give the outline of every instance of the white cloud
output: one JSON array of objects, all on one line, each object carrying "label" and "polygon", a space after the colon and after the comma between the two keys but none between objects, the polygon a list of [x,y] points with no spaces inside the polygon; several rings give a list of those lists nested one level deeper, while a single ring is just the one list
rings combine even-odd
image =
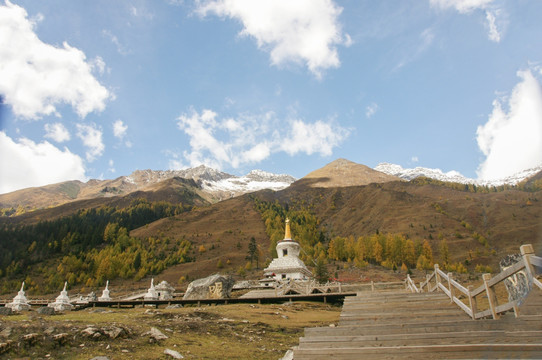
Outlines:
[{"label": "white cloud", "polygon": [[349,131],[339,126],[328,123],[322,121],[318,121],[314,124],[306,123],[300,120],[294,120],[288,136],[281,143],[280,149],[290,155],[294,155],[300,152],[310,155],[314,153],[319,153],[323,156],[328,156],[332,154],[333,148],[339,145],[348,135]]},{"label": "white cloud", "polygon": [[5,5],[0,5],[0,80],[0,94],[5,94],[5,103],[10,105],[17,116],[33,119],[39,118],[44,115],[57,114],[56,104],[69,103],[81,117],[85,117],[89,112],[103,110],[107,99],[111,97],[109,91],[96,80],[92,74],[93,65],[86,62],[86,56],[80,49],[69,46],[65,41],[61,48],[50,45],[42,42],[34,32],[35,23],[28,19],[26,9],[6,1]]},{"label": "white cloud", "polygon": [[479,9],[484,9],[495,0],[430,0],[430,4],[435,7],[443,9],[448,9],[452,8],[463,14],[468,13],[474,10]]},{"label": "white cloud", "polygon": [[105,149],[102,139],[102,130],[98,128],[97,129],[95,124],[89,125],[77,124],[77,135],[83,142],[83,143],[88,149],[86,152],[86,157],[87,161],[92,162],[98,157],[102,155]]},{"label": "white cloud", "polygon": [[107,38],[114,44],[116,48],[118,53],[122,55],[127,55],[131,53],[131,51],[124,46],[119,40],[117,36],[112,33],[111,31],[107,30],[103,29],[105,30],[102,30],[102,35]]},{"label": "white cloud", "polygon": [[489,118],[487,123],[477,128],[477,141],[480,149],[486,157],[479,167],[477,172],[480,179],[486,180],[502,178],[523,170],[542,164],[542,90],[540,84],[529,70],[518,71],[518,75],[522,80],[514,88],[508,100],[508,113],[498,99],[493,102],[493,111]]},{"label": "white cloud", "polygon": [[211,13],[223,18],[227,17],[238,20],[242,23],[243,29],[239,35],[253,37],[257,43],[258,47],[270,53],[272,65],[280,66],[291,62],[305,64],[313,74],[320,78],[323,71],[329,68],[336,68],[340,66],[340,62],[337,50],[338,45],[349,46],[352,42],[350,36],[343,34],[338,18],[343,9],[330,0],[297,0],[293,2],[289,0],[211,0],[207,1],[198,1],[196,12],[202,16],[206,16]]},{"label": "white cloud", "polygon": [[[334,147],[338,146],[350,132],[332,121],[326,122],[320,120],[314,123],[307,123],[298,119],[280,121],[271,111],[258,116],[243,114],[235,118],[220,119],[218,114],[211,110],[204,110],[200,113],[192,110],[191,114],[183,114],[178,119],[178,128],[190,137],[190,151],[184,151],[183,156],[190,166],[196,166],[202,164],[221,169],[225,164],[237,169],[240,165],[256,163],[266,159],[273,153],[282,152],[292,155],[300,153],[312,154],[317,153],[323,156],[331,155]],[[185,164],[176,155],[170,162],[170,168],[182,168]]]},{"label": "white cloud", "polygon": [[[501,7],[494,5],[494,0],[430,0],[430,4],[434,7],[446,10],[447,9],[454,9],[461,14],[467,14],[477,10],[485,10],[486,20],[486,27],[488,31],[488,37],[491,41],[500,42],[502,36],[502,29],[505,25],[505,15]],[[500,26],[501,30],[498,30]]]},{"label": "white cloud", "polygon": [[54,183],[70,180],[77,180],[86,181],[85,170],[83,164],[83,160],[78,156],[72,153],[66,148],[60,150],[50,143],[46,141],[38,144],[26,138],[22,138],[15,142],[8,136],[4,132],[0,132],[0,152],[2,155],[2,160],[0,163],[0,193],[5,193],[29,187],[41,186]]},{"label": "white cloud", "polygon": [[126,134],[128,127],[128,126],[124,124],[122,120],[118,120],[114,122],[113,126],[113,130],[114,136],[122,140],[122,139]]},{"label": "white cloud", "polygon": [[53,124],[45,124],[44,128],[46,132],[45,137],[53,140],[59,143],[66,142],[64,141],[69,141],[71,137],[69,132],[62,123],[55,123]]},{"label": "white cloud", "polygon": [[417,163],[419,162],[419,158],[416,156],[412,156],[411,158],[411,162],[413,163]]},{"label": "white cloud", "polygon": [[116,172],[116,169],[114,167],[114,162],[111,158],[108,163],[109,168],[108,169],[109,172],[114,173]]},{"label": "white cloud", "polygon": [[378,110],[378,106],[376,103],[372,103],[368,106],[367,106],[365,114],[367,118],[371,118],[377,111]]}]

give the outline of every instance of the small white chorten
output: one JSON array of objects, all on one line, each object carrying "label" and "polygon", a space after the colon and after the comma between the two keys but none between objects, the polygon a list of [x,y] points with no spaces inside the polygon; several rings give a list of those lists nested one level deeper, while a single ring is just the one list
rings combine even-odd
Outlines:
[{"label": "small white chorten", "polygon": [[168,300],[173,299],[173,295],[175,290],[175,288],[171,286],[168,282],[165,281],[161,281],[155,288],[157,295],[160,300]]},{"label": "small white chorten", "polygon": [[55,311],[57,311],[72,310],[73,306],[70,302],[66,289],[67,287],[67,282],[65,282],[64,287],[60,294],[55,300],[55,302],[48,304],[48,307],[53,307]]},{"label": "small white chorten", "polygon": [[110,295],[110,291],[108,290],[108,286],[109,282],[107,279],[106,284],[106,286],[102,293],[102,297],[101,295],[98,299],[98,301],[111,301]]},{"label": "small white chorten", "polygon": [[312,277],[312,273],[307,268],[301,259],[299,259],[300,245],[292,239],[289,219],[286,219],[285,232],[285,236],[283,240],[278,242],[276,248],[278,258],[273,259],[269,266],[264,271],[265,279],[261,281],[265,286],[269,286],[273,281],[296,280],[306,280]]},{"label": "small white chorten", "polygon": [[12,302],[5,305],[5,307],[11,308],[13,312],[14,311],[24,311],[29,310],[31,306],[28,303],[28,301],[25,295],[24,288],[24,282],[23,280],[21,288],[17,295],[14,298]]},{"label": "small white chorten", "polygon": [[152,277],[151,282],[151,286],[148,290],[147,294],[145,294],[144,299],[145,300],[158,300],[158,295],[154,285],[154,280]]}]

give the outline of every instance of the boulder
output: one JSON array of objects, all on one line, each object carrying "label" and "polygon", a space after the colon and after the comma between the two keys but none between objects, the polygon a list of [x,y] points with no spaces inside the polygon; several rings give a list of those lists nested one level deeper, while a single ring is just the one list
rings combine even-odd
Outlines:
[{"label": "boulder", "polygon": [[13,310],[11,308],[7,307],[0,307],[0,315],[11,315],[13,314]]},{"label": "boulder", "polygon": [[[522,270],[518,272],[504,281],[505,286],[507,290],[508,294],[509,301],[521,300],[520,302],[528,295],[531,289],[531,282],[528,278],[526,272]],[[500,270],[503,271],[518,262],[522,260],[522,256],[519,254],[511,254],[513,255],[508,255],[499,262]]]},{"label": "boulder", "polygon": [[151,343],[161,341],[159,340],[164,340],[168,338],[167,336],[157,329],[153,327],[152,327],[150,331],[144,333],[140,336],[148,336]]},{"label": "boulder", "polygon": [[169,355],[171,357],[175,359],[183,359],[184,357],[178,352],[174,350],[169,349],[165,349],[164,352],[165,355]]},{"label": "boulder", "polygon": [[37,313],[44,315],[54,315],[55,313],[55,309],[51,307],[44,307],[46,306],[38,308]]},{"label": "boulder", "polygon": [[183,298],[184,300],[191,299],[225,298],[229,298],[234,284],[235,284],[233,277],[219,274],[215,274],[208,277],[196,280],[190,283]]}]

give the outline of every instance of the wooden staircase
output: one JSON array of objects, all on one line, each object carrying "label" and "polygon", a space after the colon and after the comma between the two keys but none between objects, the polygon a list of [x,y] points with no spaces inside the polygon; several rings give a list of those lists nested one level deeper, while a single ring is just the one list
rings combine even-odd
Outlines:
[{"label": "wooden staircase", "polygon": [[294,351],[294,360],[311,359],[485,359],[542,358],[542,296],[539,291],[532,291],[527,300],[524,309],[529,309],[516,318],[513,313],[507,313],[498,320],[488,319],[473,320],[444,294],[439,292],[427,293],[412,293],[404,291],[362,292],[355,296],[346,298],[338,327],[306,328],[304,337],[300,338],[299,346]]}]

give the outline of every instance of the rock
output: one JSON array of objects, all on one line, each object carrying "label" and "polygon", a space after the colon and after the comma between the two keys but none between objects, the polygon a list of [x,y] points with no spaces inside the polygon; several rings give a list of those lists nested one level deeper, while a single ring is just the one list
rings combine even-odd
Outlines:
[{"label": "rock", "polygon": [[21,339],[25,342],[29,344],[33,344],[34,343],[38,340],[39,336],[37,333],[31,333],[29,334],[23,335]]},{"label": "rock", "polygon": [[53,340],[57,342],[59,344],[63,344],[69,339],[70,335],[71,334],[65,333],[61,333],[53,336]]},{"label": "rock", "polygon": [[280,360],[293,360],[294,358],[294,354],[293,350],[289,349],[291,350],[288,350],[285,354]]},{"label": "rock", "polygon": [[105,335],[112,339],[129,337],[128,336],[130,335],[130,331],[127,329],[122,327],[112,326],[104,329],[102,329]]},{"label": "rock", "polygon": [[140,336],[148,336],[151,343],[152,342],[158,342],[158,341],[167,339],[168,337],[156,328],[152,327],[150,331],[144,333]]},{"label": "rock", "polygon": [[235,282],[233,278],[234,277],[217,274],[215,274],[205,278],[196,280],[190,283],[183,298],[184,299],[195,299],[218,298],[229,298]]},{"label": "rock", "polygon": [[[531,290],[531,285],[526,273],[523,270],[518,272],[504,281],[505,286],[507,290],[508,294],[509,301],[513,301],[518,300],[522,301],[528,295]],[[511,254],[513,255],[508,255],[504,258],[499,263],[501,271],[505,270],[516,263],[522,260],[522,256],[519,254]]]},{"label": "rock", "polygon": [[110,360],[109,357],[105,356],[97,356],[95,357],[94,357],[91,359],[89,360]]},{"label": "rock", "polygon": [[12,332],[12,329],[9,327],[4,328],[0,333],[0,337],[1,336],[6,338],[10,336]]},{"label": "rock", "polygon": [[178,304],[172,304],[174,305],[169,305],[165,308],[168,309],[173,309],[182,308],[182,305]]},{"label": "rock", "polygon": [[7,307],[0,307],[0,315],[11,315],[13,314],[13,310],[11,308]]},{"label": "rock", "polygon": [[12,346],[13,342],[12,340],[8,340],[5,342],[0,343],[0,354],[1,354],[10,350]]},{"label": "rock", "polygon": [[96,340],[97,340],[105,336],[98,328],[94,327],[89,327],[81,331],[81,335],[84,337],[89,338]]},{"label": "rock", "polygon": [[39,307],[37,311],[37,313],[44,315],[54,315],[55,313],[55,309],[51,307],[47,307],[43,306],[45,307]]},{"label": "rock", "polygon": [[168,355],[175,359],[183,359],[184,357],[178,352],[174,350],[169,349],[165,349],[164,352],[164,354]]}]

